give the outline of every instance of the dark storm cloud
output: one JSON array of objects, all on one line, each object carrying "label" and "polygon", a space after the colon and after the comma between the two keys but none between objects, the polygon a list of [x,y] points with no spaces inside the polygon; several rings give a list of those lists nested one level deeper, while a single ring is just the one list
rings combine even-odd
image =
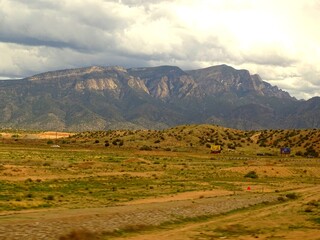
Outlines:
[{"label": "dark storm cloud", "polygon": [[[313,72],[319,72],[319,67],[311,61],[320,61],[320,50],[315,51],[313,46],[318,46],[319,39],[313,19],[320,15],[318,5],[311,0],[306,0],[304,4],[287,0],[277,1],[273,0],[254,2],[248,0],[240,1],[201,0],[197,1],[187,0],[75,0],[71,1],[63,0],[52,1],[46,0],[0,0],[0,50],[2,57],[0,64],[0,77],[9,76],[26,76],[30,74],[63,68],[97,65],[121,65],[127,67],[163,65],[176,65],[184,69],[199,68],[224,63],[240,68],[246,68],[255,73],[262,73],[266,78],[294,90],[294,78],[279,79],[279,76],[300,75],[315,86],[319,85],[319,76]],[[305,62],[312,65],[313,69],[304,67]],[[291,11],[281,11],[287,9],[287,3],[290,3]],[[307,13],[300,13],[302,7]],[[291,21],[286,21],[286,16]]]},{"label": "dark storm cloud", "polygon": [[0,31],[0,41],[4,42],[35,46],[44,46],[60,48],[66,48],[77,49],[81,51],[96,51],[104,49],[114,45],[114,33],[128,24],[127,20],[120,16],[117,16],[117,12],[108,11],[108,9],[101,9],[97,4],[74,4],[70,5],[64,4],[53,4],[48,1],[20,1],[14,0],[19,4],[14,8],[0,9],[1,20]]}]

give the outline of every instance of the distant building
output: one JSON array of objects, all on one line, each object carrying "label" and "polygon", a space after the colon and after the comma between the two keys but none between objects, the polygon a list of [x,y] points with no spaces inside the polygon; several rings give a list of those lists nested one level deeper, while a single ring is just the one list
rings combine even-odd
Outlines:
[{"label": "distant building", "polygon": [[291,153],[291,149],[288,147],[282,147],[284,148],[280,148],[280,154],[286,154],[284,155],[289,154]]}]

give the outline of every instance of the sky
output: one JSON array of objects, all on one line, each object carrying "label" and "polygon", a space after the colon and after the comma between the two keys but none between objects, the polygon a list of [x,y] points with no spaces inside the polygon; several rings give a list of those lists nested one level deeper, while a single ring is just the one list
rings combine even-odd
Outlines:
[{"label": "sky", "polygon": [[0,0],[0,79],[21,78],[48,71],[97,65],[102,66],[146,67],[150,66],[171,65],[177,66],[184,70],[198,69],[220,64],[226,64],[238,69],[247,69],[253,74],[259,74],[263,80],[288,92],[298,99],[308,99],[314,96],[320,96],[320,0],[145,0]]}]

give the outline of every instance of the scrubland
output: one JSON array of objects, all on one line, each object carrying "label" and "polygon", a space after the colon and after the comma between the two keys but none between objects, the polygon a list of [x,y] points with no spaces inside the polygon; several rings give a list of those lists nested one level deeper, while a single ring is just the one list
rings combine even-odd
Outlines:
[{"label": "scrubland", "polygon": [[[218,239],[320,239],[319,221],[320,205],[320,170],[318,130],[286,130],[242,131],[208,125],[178,126],[163,131],[147,130],[132,131],[124,130],[97,132],[48,134],[39,132],[3,131],[0,136],[0,239]],[[224,150],[219,154],[210,154],[210,144],[220,144]],[[291,147],[291,154],[282,156],[279,152],[279,147]]]}]

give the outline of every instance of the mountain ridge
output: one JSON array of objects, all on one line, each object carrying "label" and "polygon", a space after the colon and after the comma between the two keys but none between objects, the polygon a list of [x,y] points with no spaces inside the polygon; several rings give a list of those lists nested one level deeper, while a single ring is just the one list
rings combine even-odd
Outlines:
[{"label": "mountain ridge", "polygon": [[[132,68],[126,68],[119,66],[95,66],[46,72],[22,79],[13,81],[0,81],[0,126],[5,127],[52,130],[69,130],[73,131],[100,130],[119,128],[137,129],[150,128],[160,129],[182,124],[208,123],[243,129],[284,128],[311,128],[320,126],[320,122],[315,118],[320,115],[319,105],[320,99],[316,98],[305,101],[299,101],[286,92],[262,80],[260,76],[256,74],[251,75],[249,71],[244,69],[239,70],[227,65],[219,65],[201,69],[185,71],[176,66],[167,66]],[[314,112],[318,113],[311,121],[310,117]]]}]

